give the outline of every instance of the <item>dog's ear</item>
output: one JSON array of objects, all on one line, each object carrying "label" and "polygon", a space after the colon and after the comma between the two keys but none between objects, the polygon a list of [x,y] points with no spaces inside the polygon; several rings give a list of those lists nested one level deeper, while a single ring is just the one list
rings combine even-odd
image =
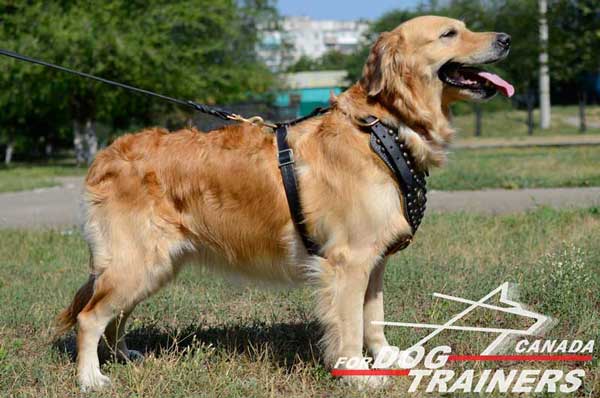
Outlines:
[{"label": "dog's ear", "polygon": [[402,46],[404,42],[401,32],[383,32],[379,37],[373,46],[364,67],[361,83],[366,90],[369,96],[375,96],[385,90],[398,76],[402,71]]}]

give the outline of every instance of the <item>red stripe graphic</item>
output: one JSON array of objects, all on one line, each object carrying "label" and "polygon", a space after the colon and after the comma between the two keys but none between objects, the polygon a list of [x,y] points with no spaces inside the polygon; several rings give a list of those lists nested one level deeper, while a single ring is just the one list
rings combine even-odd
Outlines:
[{"label": "red stripe graphic", "polygon": [[[447,360],[452,362],[469,361],[517,361],[540,362],[592,361],[592,355],[449,355]],[[410,374],[410,369],[366,369],[362,370],[354,369],[335,369],[331,370],[332,376],[405,376]]]},{"label": "red stripe graphic", "polygon": [[349,369],[333,369],[330,373],[334,376],[405,376],[409,374],[410,370],[408,369],[367,369],[363,370]]},{"label": "red stripe graphic", "polygon": [[448,361],[534,361],[543,362],[572,361],[592,361],[592,355],[448,355]]}]

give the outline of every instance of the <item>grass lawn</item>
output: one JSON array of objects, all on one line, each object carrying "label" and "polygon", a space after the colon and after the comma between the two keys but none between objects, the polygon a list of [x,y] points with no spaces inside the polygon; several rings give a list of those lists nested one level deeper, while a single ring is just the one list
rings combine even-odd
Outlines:
[{"label": "grass lawn", "polygon": [[450,153],[448,163],[444,168],[433,170],[429,182],[431,188],[441,190],[474,190],[486,188],[504,188],[508,189],[529,188],[572,187],[600,186],[600,146],[580,146],[578,147],[542,147],[520,148],[476,149],[455,150]]},{"label": "grass lawn", "polygon": [[15,164],[7,167],[5,166],[0,167],[0,192],[7,192],[20,191],[59,185],[56,177],[64,176],[85,175],[87,169],[83,168],[78,168],[67,164],[63,165],[21,164]]},{"label": "grass lawn", "polygon": [[[113,387],[92,397],[175,397],[206,396],[223,397],[286,396],[295,397],[332,396],[401,397],[422,395],[405,393],[412,378],[396,377],[385,390],[358,392],[333,381],[318,359],[318,331],[311,315],[312,302],[309,288],[281,291],[265,291],[252,287],[232,288],[230,284],[201,271],[183,270],[177,281],[137,308],[129,326],[129,346],[147,353],[147,359],[139,365],[107,363],[102,369],[113,379]],[[506,281],[520,283],[521,301],[530,305],[533,310],[556,317],[559,322],[544,338],[598,340],[600,332],[600,210],[593,209],[574,211],[538,210],[526,214],[497,217],[452,214],[427,216],[414,244],[391,260],[386,273],[386,319],[392,321],[440,323],[465,307],[432,298],[431,292],[440,292],[476,300]],[[78,396],[72,353],[73,335],[55,341],[52,337],[52,319],[87,277],[87,249],[79,233],[65,231],[28,232],[0,230],[0,396],[55,397]],[[495,338],[481,333],[446,331],[432,341],[431,345],[448,344],[457,354],[477,354]],[[600,367],[596,351],[592,362],[542,365],[566,370],[581,366],[585,371],[584,385],[575,396],[596,397],[600,396]],[[470,325],[512,327],[520,324],[517,320],[486,310],[477,310],[464,321]],[[429,332],[421,330],[395,327],[387,330],[391,344],[407,347]],[[486,366],[508,368],[536,368],[539,364],[493,363]],[[473,364],[474,369],[482,369],[483,364]]]},{"label": "grass lawn", "polygon": [[[495,137],[514,138],[527,136],[527,112],[523,110],[509,109],[510,110],[484,111],[482,121],[482,137]],[[546,130],[539,129],[539,109],[534,110],[534,121],[536,125],[533,136],[547,136],[580,134],[578,127],[578,106],[557,106],[552,108],[551,115],[551,128]],[[475,116],[471,113],[454,116],[452,123],[456,129],[459,138],[473,137],[475,129]],[[586,134],[600,134],[600,105],[586,107],[586,119],[588,123]]]}]

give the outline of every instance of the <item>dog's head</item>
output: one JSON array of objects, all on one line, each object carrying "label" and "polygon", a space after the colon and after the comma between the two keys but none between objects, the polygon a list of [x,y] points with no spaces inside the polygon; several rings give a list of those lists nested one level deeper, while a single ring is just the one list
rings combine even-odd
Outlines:
[{"label": "dog's head", "polygon": [[496,75],[484,71],[476,66],[496,62],[505,58],[509,53],[511,37],[506,33],[486,32],[471,32],[462,21],[436,16],[423,16],[407,21],[391,32],[382,33],[372,49],[364,69],[362,81],[370,96],[385,94],[394,96],[400,94],[418,96],[422,93],[403,91],[418,86],[422,90],[426,90],[425,96],[438,96],[446,103],[462,99],[483,100],[493,97],[498,91],[507,96],[512,96],[514,89],[510,84]]},{"label": "dog's head", "polygon": [[480,69],[478,65],[493,63],[504,59],[509,53],[511,37],[507,34],[492,32],[471,32],[462,21],[439,16],[422,16],[405,22],[392,31],[382,33],[373,46],[364,68],[360,83],[368,96],[420,132],[434,155],[431,160],[438,165],[444,158],[440,151],[447,144],[453,132],[447,122],[448,104],[458,100],[487,100],[499,92],[510,97],[514,92],[513,87],[498,76]]}]

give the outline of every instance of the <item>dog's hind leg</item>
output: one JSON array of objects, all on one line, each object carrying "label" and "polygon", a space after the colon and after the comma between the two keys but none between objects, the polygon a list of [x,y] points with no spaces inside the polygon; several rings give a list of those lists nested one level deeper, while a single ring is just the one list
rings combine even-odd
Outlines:
[{"label": "dog's hind leg", "polygon": [[122,312],[119,314],[110,322],[105,331],[104,334],[103,344],[109,355],[117,359],[126,361],[130,360],[135,361],[143,359],[143,355],[139,352],[128,348],[124,337],[126,329],[126,323],[133,309],[130,309],[128,313]]},{"label": "dog's hind leg", "polygon": [[[108,346],[117,347],[117,353],[129,359],[131,356],[123,338],[126,316],[130,314],[135,306],[157,290],[175,274],[166,270],[171,268],[170,264],[146,266],[143,262],[134,266],[130,264],[125,270],[117,266],[107,269],[97,277],[93,296],[86,306],[77,316],[78,330],[77,342],[78,350],[77,362],[79,383],[83,391],[99,389],[109,384],[110,380],[100,372],[98,353],[98,347],[100,340],[108,326],[107,335]],[[157,280],[157,272],[160,268],[162,276]]]},{"label": "dog's hind leg", "polygon": [[98,344],[105,329],[114,316],[114,311],[112,303],[114,292],[112,288],[107,282],[107,278],[104,273],[97,279],[94,294],[86,306],[77,316],[78,331],[77,336],[77,344],[78,352],[77,356],[78,374],[79,381],[82,391],[87,391],[101,388],[110,384],[110,379],[100,372],[100,365],[98,355]]},{"label": "dog's hind leg", "polygon": [[110,383],[109,379],[99,371],[98,345],[107,328],[106,335],[109,346],[117,347],[118,353],[130,355],[123,338],[126,318],[133,310],[135,306],[155,292],[174,277],[176,268],[171,258],[167,243],[158,236],[152,237],[150,231],[138,231],[138,235],[145,233],[141,239],[127,239],[122,235],[130,229],[121,227],[113,231],[110,245],[92,245],[95,249],[94,270],[97,274],[94,285],[94,293],[88,303],[77,316],[78,332],[77,340],[78,352],[77,364],[79,384],[84,391],[102,388]]}]

